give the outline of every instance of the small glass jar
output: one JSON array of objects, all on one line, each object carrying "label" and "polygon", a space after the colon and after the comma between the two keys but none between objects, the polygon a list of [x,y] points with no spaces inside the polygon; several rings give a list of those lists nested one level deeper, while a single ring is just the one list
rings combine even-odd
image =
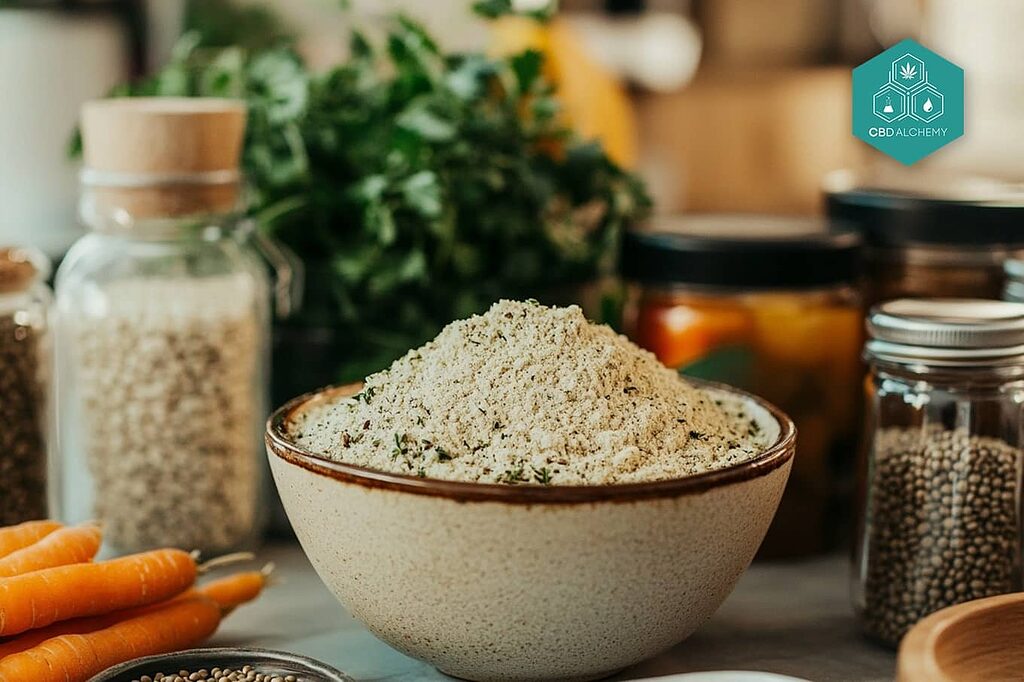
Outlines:
[{"label": "small glass jar", "polygon": [[903,297],[1000,298],[1005,284],[1003,265],[1009,257],[1024,257],[1024,197],[994,191],[990,197],[970,199],[943,195],[939,192],[920,194],[869,188],[831,191],[826,195],[829,219],[840,229],[855,229],[863,236],[865,247],[865,296],[867,305]]},{"label": "small glass jar", "polygon": [[86,105],[83,114],[83,138],[87,168],[83,171],[80,215],[89,232],[72,247],[58,271],[56,286],[62,517],[72,523],[91,519],[103,524],[107,546],[119,553],[168,546],[218,553],[252,546],[262,529],[266,500],[262,432],[268,409],[270,279],[267,268],[252,243],[251,224],[240,218],[238,155],[245,118],[244,106],[230,100],[109,100]]},{"label": "small glass jar", "polygon": [[829,234],[819,222],[801,219],[748,216],[694,216],[656,219],[647,230],[626,234],[620,266],[630,286],[623,321],[626,335],[685,376],[727,383],[757,394],[779,406],[796,422],[800,435],[792,474],[775,520],[762,547],[761,557],[788,557],[826,552],[840,544],[851,523],[854,463],[859,424],[863,311],[857,289],[859,240],[855,234]]},{"label": "small glass jar", "polygon": [[865,633],[893,647],[918,620],[939,609],[961,602],[1021,590],[1021,510],[1019,504],[1024,441],[1024,305],[990,300],[900,299],[877,306],[867,319],[871,338],[865,349],[870,368],[867,392],[871,429],[864,485],[864,498],[853,574],[852,597]]},{"label": "small glass jar", "polygon": [[0,426],[0,527],[48,517],[47,484],[49,412],[48,408],[51,363],[49,321],[51,295],[45,283],[50,271],[50,264],[41,253],[21,248],[0,248]]}]

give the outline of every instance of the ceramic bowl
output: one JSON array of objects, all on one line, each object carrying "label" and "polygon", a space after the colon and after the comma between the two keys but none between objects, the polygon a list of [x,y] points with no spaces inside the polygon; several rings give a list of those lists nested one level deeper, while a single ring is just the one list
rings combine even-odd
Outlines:
[{"label": "ceramic bowl", "polygon": [[795,427],[788,417],[755,397],[712,386],[708,390],[744,400],[749,412],[773,438],[773,444],[758,457],[725,469],[675,480],[604,486],[514,486],[433,480],[376,471],[332,461],[298,447],[288,436],[292,420],[315,404],[358,392],[358,386],[329,389],[293,400],[275,413],[268,422],[267,441],[272,471],[286,510],[304,550],[325,583],[354,617],[395,649],[428,662],[447,674],[470,680],[507,681],[599,679],[656,654],[685,639],[720,606],[751,561],[770,524],[788,478],[795,445]]}]

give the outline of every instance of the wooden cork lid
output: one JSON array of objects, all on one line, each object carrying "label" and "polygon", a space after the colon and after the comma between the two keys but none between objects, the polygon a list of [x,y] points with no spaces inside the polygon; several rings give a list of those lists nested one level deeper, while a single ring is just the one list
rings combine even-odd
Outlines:
[{"label": "wooden cork lid", "polygon": [[121,98],[88,102],[83,106],[81,124],[85,165],[83,184],[92,188],[98,211],[124,210],[134,218],[153,218],[229,212],[237,207],[240,185],[238,169],[246,122],[246,107],[241,100],[202,98]]},{"label": "wooden cork lid", "polygon": [[0,248],[0,294],[7,294],[23,291],[29,287],[38,279],[48,276],[48,264],[45,258],[40,253],[27,249],[11,247]]}]

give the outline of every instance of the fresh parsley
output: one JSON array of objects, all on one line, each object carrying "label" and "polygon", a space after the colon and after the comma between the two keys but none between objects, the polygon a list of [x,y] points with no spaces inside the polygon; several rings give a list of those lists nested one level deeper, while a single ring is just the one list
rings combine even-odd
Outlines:
[{"label": "fresh parsley", "polygon": [[[195,33],[184,35],[165,69],[146,81],[117,88],[115,96],[213,96],[245,99],[250,113],[242,161],[249,184],[250,211],[262,231],[277,238],[304,260],[307,284],[302,312],[288,324],[301,328],[337,330],[337,382],[361,379],[431,338],[449,321],[482,311],[498,298],[548,295],[609,272],[623,227],[641,218],[650,203],[639,179],[613,163],[598,144],[576,137],[561,117],[557,91],[543,73],[543,56],[532,49],[503,59],[476,53],[444,54],[421,24],[401,15],[391,18],[383,40],[373,40],[357,30],[350,36],[351,58],[325,72],[314,72],[287,46],[209,49]],[[478,1],[478,10],[489,17],[508,12],[507,0]]]}]

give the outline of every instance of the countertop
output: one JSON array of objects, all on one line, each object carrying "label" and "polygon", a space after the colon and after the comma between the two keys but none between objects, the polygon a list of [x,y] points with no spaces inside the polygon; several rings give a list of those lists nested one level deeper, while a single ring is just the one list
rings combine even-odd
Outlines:
[{"label": "countertop", "polygon": [[[691,638],[659,657],[619,675],[616,680],[640,680],[675,673],[708,670],[757,670],[786,674],[818,682],[879,682],[893,680],[895,654],[859,637],[847,597],[847,562],[839,556],[798,562],[754,564],[716,615]],[[297,545],[281,543],[264,548],[258,556],[276,564],[278,581],[258,602],[235,613],[225,624],[212,644],[258,646],[301,653],[332,664],[360,682],[383,681],[406,682],[450,679],[426,665],[390,649],[349,616],[324,587]]]}]

